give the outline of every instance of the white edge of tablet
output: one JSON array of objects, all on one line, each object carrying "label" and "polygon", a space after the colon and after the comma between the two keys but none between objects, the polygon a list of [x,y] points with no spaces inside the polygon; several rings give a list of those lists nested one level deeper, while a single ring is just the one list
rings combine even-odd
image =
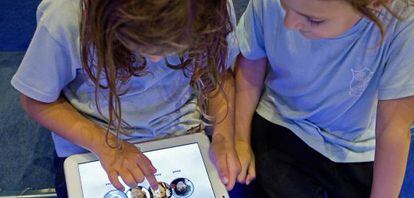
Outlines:
[{"label": "white edge of tablet", "polygon": [[68,195],[68,197],[79,197],[79,198],[83,197],[83,192],[81,187],[79,170],[78,168],[78,164],[98,160],[96,156],[92,153],[84,153],[86,154],[81,154],[73,155],[67,158],[64,162],[64,168],[66,184]]},{"label": "white edge of tablet", "polygon": [[[193,134],[174,137],[175,141],[173,142],[167,139],[163,139],[155,141],[140,143],[136,144],[140,149],[143,152],[182,145],[194,143],[198,143],[209,178],[214,193],[216,198],[228,198],[229,196],[227,191],[219,176],[217,171],[215,167],[211,161],[209,157],[209,150],[210,142],[207,136],[203,133],[197,133]],[[67,190],[69,198],[78,198],[83,197],[81,185],[80,180],[80,175],[78,171],[78,164],[99,160],[93,153],[87,153],[85,154],[81,154],[73,155],[67,158],[64,163],[64,168],[66,180],[67,186]],[[217,182],[211,182],[213,181],[219,181]]]}]

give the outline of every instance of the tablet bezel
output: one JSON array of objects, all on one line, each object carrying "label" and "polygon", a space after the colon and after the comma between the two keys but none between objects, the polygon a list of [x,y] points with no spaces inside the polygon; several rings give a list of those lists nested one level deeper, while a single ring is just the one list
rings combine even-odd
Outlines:
[{"label": "tablet bezel", "polygon": [[[146,152],[168,148],[196,143],[198,144],[209,179],[213,192],[216,198],[228,198],[229,196],[227,191],[224,185],[219,177],[218,173],[215,167],[211,161],[209,157],[209,152],[210,142],[207,136],[203,133],[196,133],[192,134],[185,135],[162,139],[140,143],[135,144],[142,152]],[[79,164],[96,161],[99,159],[92,153],[81,154],[73,155],[67,158],[64,163],[64,168],[67,188],[68,196],[71,197],[78,198],[83,197],[83,193],[81,183],[79,171]]]}]

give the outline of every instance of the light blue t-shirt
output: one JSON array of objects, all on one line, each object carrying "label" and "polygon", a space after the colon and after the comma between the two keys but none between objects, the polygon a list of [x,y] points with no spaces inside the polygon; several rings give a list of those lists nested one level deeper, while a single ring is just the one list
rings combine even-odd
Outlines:
[{"label": "light blue t-shirt", "polygon": [[[39,101],[48,103],[53,102],[63,93],[70,103],[86,117],[106,128],[107,121],[98,113],[95,102],[95,89],[88,77],[81,69],[79,40],[80,0],[43,0],[38,8],[37,15],[38,25],[30,45],[18,70],[11,82],[16,89],[25,95]],[[147,60],[147,66],[148,74],[141,77],[133,77],[124,88],[129,90],[126,94],[121,96],[122,108],[122,119],[130,125],[124,129],[129,135],[121,135],[121,138],[130,142],[137,142],[160,137],[172,134],[177,135],[186,133],[190,129],[202,124],[200,112],[197,106],[196,98],[190,85],[190,78],[181,70],[174,70],[166,66],[164,60],[157,63]],[[54,133],[52,133],[58,156],[63,157],[87,151],[75,145]],[[229,48],[228,67],[239,52],[234,33],[228,36]],[[108,117],[107,91],[102,91],[100,97],[100,108],[103,114]],[[168,62],[172,64],[178,64],[180,59],[176,56],[168,56]],[[229,6],[234,13],[232,4],[230,0]],[[232,12],[232,19],[235,24],[235,16]]]},{"label": "light blue t-shirt", "polygon": [[[251,0],[238,25],[237,34],[240,50],[244,57],[252,60],[267,57],[270,67],[265,80],[265,89],[257,109],[257,113],[271,122],[288,128],[311,147],[335,162],[358,162],[373,161],[375,148],[375,129],[376,111],[378,100],[385,100],[401,98],[414,95],[414,10],[411,6],[399,14],[406,17],[405,21],[399,21],[384,10],[379,16],[388,29],[383,45],[379,45],[380,39],[380,31],[372,22],[365,18],[361,20],[345,33],[335,38],[330,39],[308,40],[297,31],[285,29],[283,22],[285,13],[278,0]],[[398,10],[402,10],[400,1],[394,1],[392,7]]]}]

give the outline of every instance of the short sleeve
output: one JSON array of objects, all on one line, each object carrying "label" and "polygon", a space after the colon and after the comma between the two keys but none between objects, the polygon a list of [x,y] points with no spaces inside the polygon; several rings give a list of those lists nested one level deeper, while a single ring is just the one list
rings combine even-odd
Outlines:
[{"label": "short sleeve", "polygon": [[48,103],[56,101],[64,87],[76,77],[76,70],[72,69],[72,62],[67,50],[54,39],[48,31],[46,27],[40,24],[37,28],[27,51],[17,71],[11,81],[13,87],[23,94],[29,97],[42,102]]},{"label": "short sleeve", "polygon": [[408,25],[401,31],[397,35],[391,42],[389,52],[389,56],[383,73],[380,81],[379,90],[379,99],[382,100],[396,99],[410,96],[414,96],[414,21],[411,21],[409,25]]},{"label": "short sleeve", "polygon": [[236,36],[235,30],[236,26],[236,18],[234,6],[232,0],[229,0],[228,3],[228,8],[230,16],[230,18],[233,30],[227,37],[228,49],[228,55],[226,63],[227,68],[228,68],[232,67],[238,54],[240,53],[238,43]]},{"label": "short sleeve", "polygon": [[263,9],[262,5],[261,0],[251,0],[248,5],[238,24],[236,32],[240,51],[245,58],[252,60],[259,59],[265,57],[266,55],[265,47],[264,42],[263,21],[261,16],[263,16]]}]

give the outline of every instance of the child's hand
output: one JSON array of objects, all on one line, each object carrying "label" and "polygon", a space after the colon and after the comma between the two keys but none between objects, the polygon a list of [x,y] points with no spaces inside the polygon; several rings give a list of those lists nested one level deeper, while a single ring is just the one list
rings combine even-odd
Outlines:
[{"label": "child's hand", "polygon": [[220,177],[223,183],[228,191],[232,190],[235,184],[237,175],[240,173],[241,168],[240,163],[233,145],[232,140],[226,139],[223,135],[218,134],[213,137],[210,149],[210,157],[212,161],[215,165],[218,171]]},{"label": "child's hand", "polygon": [[123,186],[119,181],[118,176],[120,176],[125,183],[130,187],[136,187],[139,183],[143,182],[145,177],[153,189],[158,189],[158,184],[156,179],[154,175],[156,171],[149,159],[143,154],[133,145],[127,142],[121,141],[122,147],[119,149],[112,149],[106,145],[99,147],[95,153],[96,153],[100,160],[102,166],[106,172],[110,181],[114,186],[116,188],[121,191],[125,190]]},{"label": "child's hand", "polygon": [[248,185],[250,184],[252,180],[254,180],[256,176],[255,167],[255,159],[254,154],[252,151],[250,143],[246,142],[247,141],[236,140],[235,143],[236,150],[241,164],[241,171],[237,178],[238,182],[241,183]]}]

